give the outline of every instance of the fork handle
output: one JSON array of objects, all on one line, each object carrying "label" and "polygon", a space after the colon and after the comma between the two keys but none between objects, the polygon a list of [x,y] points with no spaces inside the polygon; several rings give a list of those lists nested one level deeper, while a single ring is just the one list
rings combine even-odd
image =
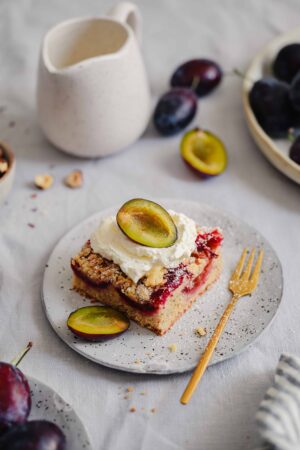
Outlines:
[{"label": "fork handle", "polygon": [[239,298],[237,295],[233,295],[232,299],[226,308],[213,334],[208,343],[206,348],[202,354],[195,370],[180,400],[181,404],[187,404],[196,388],[204,373],[209,363],[223,331],[232,312]]}]

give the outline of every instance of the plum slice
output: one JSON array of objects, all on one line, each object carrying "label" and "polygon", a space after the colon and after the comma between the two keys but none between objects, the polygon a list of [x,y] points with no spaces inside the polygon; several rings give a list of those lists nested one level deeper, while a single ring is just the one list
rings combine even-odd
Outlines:
[{"label": "plum slice", "polygon": [[170,214],[160,205],[152,201],[138,198],[139,199],[133,199],[125,203],[120,209],[117,214],[117,221],[118,225],[124,234],[133,241],[142,245],[155,248],[164,248],[172,246],[177,239],[177,228]]},{"label": "plum slice", "polygon": [[181,155],[183,159],[187,164],[187,165],[203,177],[215,176],[221,174],[226,169],[227,163],[227,153],[224,145],[218,137],[209,131],[203,130],[197,128],[186,133],[183,137],[180,148]]},{"label": "plum slice", "polygon": [[112,308],[105,306],[85,306],[87,307],[82,307],[72,312],[67,321],[68,328],[76,335],[86,340],[95,342],[116,337],[127,330],[129,328],[130,322],[128,318],[122,313]]}]

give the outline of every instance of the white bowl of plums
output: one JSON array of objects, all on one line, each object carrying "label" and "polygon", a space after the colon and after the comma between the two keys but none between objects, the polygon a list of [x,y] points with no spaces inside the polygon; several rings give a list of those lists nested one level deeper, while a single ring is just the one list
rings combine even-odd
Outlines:
[{"label": "white bowl of plums", "polygon": [[300,27],[292,31],[278,37],[268,44],[253,60],[244,78],[243,89],[243,100],[245,115],[249,129],[258,146],[264,154],[275,167],[291,179],[300,184]]},{"label": "white bowl of plums", "polygon": [[0,206],[4,201],[11,190],[15,174],[15,159],[14,155],[12,151],[6,144],[0,143]]}]

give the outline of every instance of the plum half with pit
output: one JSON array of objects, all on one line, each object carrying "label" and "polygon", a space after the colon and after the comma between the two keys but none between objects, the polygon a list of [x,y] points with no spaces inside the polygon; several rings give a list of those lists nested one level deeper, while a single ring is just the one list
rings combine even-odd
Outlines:
[{"label": "plum half with pit", "polygon": [[4,433],[12,426],[25,423],[30,413],[31,407],[31,399],[29,383],[24,375],[16,366],[30,349],[33,344],[29,343],[25,350],[10,364],[5,362],[0,362],[0,434]]},{"label": "plum half with pit", "polygon": [[161,205],[149,200],[137,198],[130,200],[123,205],[119,210],[116,217],[118,226],[126,236],[136,243],[149,247],[158,248],[164,248],[172,246],[177,241],[177,228],[170,214]]},{"label": "plum half with pit", "polygon": [[188,61],[178,67],[172,75],[170,83],[172,87],[184,87],[194,89],[195,93],[200,97],[204,97],[213,91],[221,82],[223,74],[221,67],[214,61],[207,59],[194,59],[189,61]]},{"label": "plum half with pit", "polygon": [[86,306],[73,311],[69,316],[67,323],[68,328],[77,336],[89,341],[96,342],[117,337],[128,329],[130,325],[129,319],[122,313],[114,309],[107,306]]},{"label": "plum half with pit", "polygon": [[16,426],[6,433],[0,440],[0,450],[66,450],[66,439],[64,434],[56,424],[43,420],[37,420],[35,421],[30,421],[24,424]]},{"label": "plum half with pit", "polygon": [[276,77],[280,80],[290,83],[295,76],[300,70],[300,43],[292,43],[283,47],[278,53],[273,63],[273,72]]},{"label": "plum half with pit", "polygon": [[281,138],[287,136],[287,132],[293,121],[293,110],[290,102],[289,93],[289,84],[277,80],[271,77],[266,77],[255,82],[250,92],[249,97],[250,104],[254,114],[259,124],[268,135],[273,138]]},{"label": "plum half with pit", "polygon": [[181,156],[187,165],[196,173],[202,177],[206,178],[218,175],[225,171],[227,164],[227,151],[222,141],[214,134],[209,131],[197,128],[188,132],[183,136],[180,147]]},{"label": "plum half with pit", "polygon": [[197,110],[197,97],[191,89],[177,88],[169,91],[160,98],[155,109],[153,119],[155,127],[160,134],[164,136],[170,136],[179,132],[187,126],[193,119]]}]

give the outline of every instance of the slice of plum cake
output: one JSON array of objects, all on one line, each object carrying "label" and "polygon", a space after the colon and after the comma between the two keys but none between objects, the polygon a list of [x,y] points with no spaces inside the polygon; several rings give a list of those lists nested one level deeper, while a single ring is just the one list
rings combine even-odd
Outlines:
[{"label": "slice of plum cake", "polygon": [[175,267],[166,267],[161,264],[155,264],[139,280],[133,280],[118,264],[94,249],[90,240],[86,242],[80,252],[71,259],[71,266],[73,273],[73,288],[84,296],[113,307],[127,314],[128,317],[136,322],[141,326],[149,329],[158,335],[164,335],[184,313],[192,306],[193,302],[211,286],[218,278],[222,269],[222,260],[220,252],[223,236],[219,228],[210,229],[196,227],[196,231],[193,249],[188,257],[184,257]]}]

